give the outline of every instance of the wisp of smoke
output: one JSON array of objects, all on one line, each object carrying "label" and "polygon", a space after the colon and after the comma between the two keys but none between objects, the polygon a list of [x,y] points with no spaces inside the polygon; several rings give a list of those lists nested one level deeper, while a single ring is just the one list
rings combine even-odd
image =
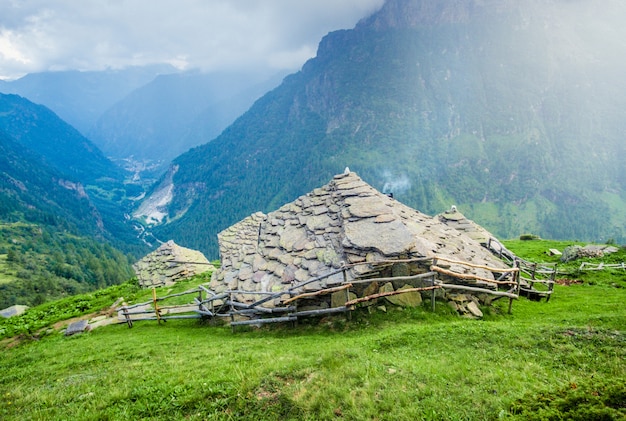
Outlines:
[{"label": "wisp of smoke", "polygon": [[411,182],[409,178],[406,174],[400,174],[398,175],[388,170],[384,170],[382,173],[383,183],[383,193],[389,193],[400,194],[404,193],[409,190],[411,186]]}]

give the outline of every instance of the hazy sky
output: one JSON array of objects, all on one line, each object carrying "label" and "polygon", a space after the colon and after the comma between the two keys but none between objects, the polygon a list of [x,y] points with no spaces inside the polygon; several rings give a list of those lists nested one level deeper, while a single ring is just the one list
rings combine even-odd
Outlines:
[{"label": "hazy sky", "polygon": [[297,70],[307,59],[314,56],[321,37],[332,30],[352,28],[361,19],[379,8],[384,0],[1,0],[0,5],[0,79],[16,78],[26,73],[53,70],[96,70],[154,63],[169,63],[181,68],[202,68],[206,70],[228,70],[251,66],[260,69]]}]

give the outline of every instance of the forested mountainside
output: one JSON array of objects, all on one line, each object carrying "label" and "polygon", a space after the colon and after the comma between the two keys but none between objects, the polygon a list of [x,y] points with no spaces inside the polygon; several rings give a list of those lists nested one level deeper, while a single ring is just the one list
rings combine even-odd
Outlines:
[{"label": "forested mountainside", "polygon": [[104,239],[107,235],[99,212],[90,200],[81,184],[71,180],[47,164],[44,158],[15,141],[5,132],[0,131],[0,309],[16,304],[31,305],[81,292],[86,292],[125,281],[132,276],[129,258],[106,243]]},{"label": "forested mountainside", "polygon": [[626,154],[624,109],[626,105],[625,46],[620,35],[624,6],[619,1],[606,1],[600,9],[592,1],[532,0],[523,2],[492,0],[453,0],[434,2],[423,0],[388,0],[380,11],[359,23],[354,29],[329,33],[320,43],[317,56],[259,100],[217,138],[182,155],[173,162],[173,198],[166,208],[166,224],[154,228],[157,236],[197,248],[215,258],[217,232],[253,212],[271,210],[324,183],[347,166],[379,190],[392,190],[398,200],[427,213],[436,214],[455,204],[466,215],[501,237],[514,237],[526,231],[552,238],[625,241],[626,237]]},{"label": "forested mountainside", "polygon": [[[248,74],[231,73],[227,74],[192,72],[185,72],[176,74],[162,75],[131,93],[108,109],[89,130],[88,135],[103,151],[106,155],[118,159],[147,160],[160,163],[165,169],[172,159],[194,146],[204,143],[206,138],[212,139],[247,109],[259,97],[268,90],[278,85],[280,81],[277,77],[269,78],[261,83],[257,82],[259,76],[253,77]],[[197,124],[196,120],[201,117],[202,124]]]},{"label": "forested mountainside", "polygon": [[65,176],[47,164],[44,158],[16,142],[5,132],[0,131],[0,209],[0,220],[7,222],[27,221],[32,223],[49,225],[94,236],[102,236],[104,229],[101,216],[90,200],[81,184]]},{"label": "forested mountainside", "polygon": [[[0,94],[0,130],[3,134],[2,145],[5,155],[3,159],[5,187],[11,189],[5,205],[13,205],[13,201],[31,210],[20,215],[29,215],[40,211],[52,218],[56,217],[73,228],[72,232],[79,235],[86,235],[111,242],[127,252],[140,253],[145,250],[130,225],[126,223],[124,214],[131,206],[130,197],[141,194],[141,187],[125,182],[126,173],[104,156],[95,145],[46,107],[35,104],[20,96]],[[25,221],[37,223],[42,222],[26,216]]]},{"label": "forested mountainside", "polygon": [[43,105],[55,112],[58,116],[85,135],[105,111],[136,89],[148,83],[160,74],[175,73],[176,69],[169,65],[152,65],[131,67],[117,70],[111,69],[100,71],[56,71],[28,74],[19,79],[12,81],[0,81],[0,92],[7,94],[17,94],[35,103]]}]

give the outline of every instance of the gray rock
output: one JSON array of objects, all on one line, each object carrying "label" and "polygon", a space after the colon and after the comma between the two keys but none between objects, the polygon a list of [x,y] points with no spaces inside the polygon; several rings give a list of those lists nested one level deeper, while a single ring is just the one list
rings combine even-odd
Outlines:
[{"label": "gray rock", "polygon": [[560,259],[562,262],[569,262],[577,259],[581,257],[581,253],[582,247],[577,245],[572,245],[574,246],[569,246],[564,249],[562,253],[562,255]]},{"label": "gray rock", "polygon": [[65,332],[65,336],[69,336],[89,330],[89,327],[88,320],[80,320],[70,324],[67,328]]},{"label": "gray rock", "polygon": [[[385,297],[387,301],[397,306],[406,307],[416,307],[421,305],[422,301],[420,292],[416,291],[411,291],[413,292],[409,292],[396,295],[390,296]],[[414,288],[410,285],[406,285],[398,289],[397,291]]]},{"label": "gray rock", "polygon": [[471,301],[466,304],[466,307],[469,312],[469,313],[478,318],[482,318],[483,317],[483,313],[482,312],[474,301]]},{"label": "gray rock", "polygon": [[29,307],[28,306],[20,305],[13,305],[13,306],[0,310],[0,316],[7,318],[23,314]]},{"label": "gray rock", "polygon": [[398,220],[384,224],[377,224],[372,220],[363,219],[354,222],[350,222],[344,225],[345,237],[343,244],[344,246],[366,250],[377,250],[387,256],[394,256],[411,251],[415,245],[415,238],[407,228]]},{"label": "gray rock", "polygon": [[346,302],[357,298],[355,293],[346,293],[346,291],[338,291],[331,294],[331,308],[344,307]]}]

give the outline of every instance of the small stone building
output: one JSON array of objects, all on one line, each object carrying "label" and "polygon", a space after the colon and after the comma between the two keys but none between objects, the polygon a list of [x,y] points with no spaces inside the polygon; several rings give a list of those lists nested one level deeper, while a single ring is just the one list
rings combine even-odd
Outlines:
[{"label": "small stone building", "polygon": [[512,262],[516,257],[514,253],[509,250],[493,235],[487,230],[473,221],[467,218],[453,205],[450,209],[438,215],[437,218],[443,223],[465,234],[485,247],[489,249],[494,253]]},{"label": "small stone building", "polygon": [[179,246],[171,240],[162,245],[157,249],[144,257],[133,265],[134,270],[139,282],[142,287],[158,287],[171,285],[178,281],[186,279],[198,274],[206,272],[215,268],[200,251],[194,250]]},{"label": "small stone building", "polygon": [[[355,172],[348,172],[336,176],[327,184],[266,215],[259,211],[218,234],[221,262],[221,268],[214,272],[210,286],[214,292],[239,291],[233,298],[243,303],[252,303],[259,297],[245,292],[279,292],[314,278],[323,278],[303,286],[302,291],[315,291],[381,273],[381,266],[376,262],[399,261],[398,265],[386,266],[387,273],[400,276],[429,271],[428,266],[400,263],[404,260],[419,257],[431,258],[437,256],[449,259],[448,268],[464,273],[470,272],[485,279],[493,279],[493,273],[484,269],[456,265],[454,261],[463,261],[487,267],[504,268],[508,267],[474,239],[434,218],[419,212],[378,191],[364,181]],[[325,278],[323,275],[335,272],[343,266],[346,270]],[[274,305],[280,305],[280,300],[275,300]]]}]

